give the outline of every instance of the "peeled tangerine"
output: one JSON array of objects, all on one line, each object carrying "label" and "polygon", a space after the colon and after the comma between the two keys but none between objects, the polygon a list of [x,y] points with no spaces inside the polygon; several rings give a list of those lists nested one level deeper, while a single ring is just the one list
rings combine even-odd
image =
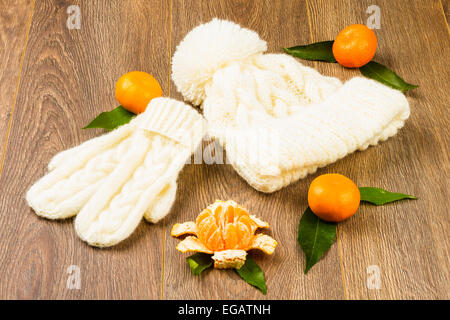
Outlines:
[{"label": "peeled tangerine", "polygon": [[260,228],[269,228],[268,223],[262,221],[254,216],[249,214],[246,209],[240,206],[235,202],[231,200],[225,201],[217,200],[200,213],[195,222],[190,221],[180,224],[175,224],[172,229],[171,234],[174,237],[190,234],[177,245],[176,249],[183,253],[188,252],[201,252],[209,254],[213,254],[214,267],[222,269],[229,268],[233,268],[240,269],[244,264],[246,259],[247,251],[253,249],[258,249],[267,254],[272,254],[277,246],[277,242],[271,236],[260,234],[255,234],[256,230]]}]

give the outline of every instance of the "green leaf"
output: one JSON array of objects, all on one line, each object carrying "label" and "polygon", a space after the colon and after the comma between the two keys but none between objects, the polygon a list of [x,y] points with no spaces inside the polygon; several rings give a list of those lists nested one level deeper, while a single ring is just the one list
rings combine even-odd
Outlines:
[{"label": "green leaf", "polygon": [[86,126],[82,129],[95,128],[101,128],[109,130],[112,130],[118,127],[131,121],[135,114],[127,110],[121,106],[120,106],[108,112],[102,112],[93,120]]},{"label": "green leaf", "polygon": [[197,275],[201,274],[204,270],[212,266],[213,262],[211,255],[203,253],[196,253],[186,258],[186,259],[193,274]]},{"label": "green leaf", "polygon": [[330,248],[334,241],[336,234],[336,223],[328,222],[321,220],[313,213],[309,207],[308,207],[300,220],[298,232],[298,241],[306,257],[306,264],[304,272],[306,274],[311,268],[311,267],[317,263],[325,252]]},{"label": "green leaf", "polygon": [[373,79],[388,86],[401,91],[404,92],[418,87],[419,86],[407,83],[394,72],[385,66],[376,62],[372,61],[367,64],[359,68],[361,72],[365,77]]},{"label": "green leaf", "polygon": [[322,41],[324,42],[319,42],[307,45],[297,46],[292,47],[288,48],[282,48],[286,53],[298,58],[306,60],[320,61],[331,62],[337,62],[333,55],[332,48],[334,41]]},{"label": "green leaf", "polygon": [[239,269],[234,269],[239,275],[244,280],[251,285],[252,285],[261,290],[264,295],[267,293],[265,278],[262,270],[255,261],[251,258],[247,256],[245,264]]},{"label": "green leaf", "polygon": [[360,190],[361,200],[367,202],[377,205],[377,206],[396,201],[404,199],[417,199],[417,197],[410,195],[400,193],[396,193],[390,192],[381,188],[369,187],[360,187],[359,190]]}]

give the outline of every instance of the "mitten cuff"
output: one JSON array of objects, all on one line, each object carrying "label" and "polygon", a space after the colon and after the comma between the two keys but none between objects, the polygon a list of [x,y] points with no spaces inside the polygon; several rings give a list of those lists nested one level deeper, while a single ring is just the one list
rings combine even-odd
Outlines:
[{"label": "mitten cuff", "polygon": [[160,134],[178,142],[181,144],[190,148],[198,145],[204,135],[205,131],[204,119],[195,109],[183,103],[173,99],[167,98],[154,98],[149,104],[145,112],[138,116],[136,120],[136,126],[142,129]]}]

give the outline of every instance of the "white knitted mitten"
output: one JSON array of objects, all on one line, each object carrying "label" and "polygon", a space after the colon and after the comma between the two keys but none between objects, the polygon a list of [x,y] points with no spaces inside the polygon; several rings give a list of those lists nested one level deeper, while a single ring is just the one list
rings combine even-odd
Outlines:
[{"label": "white knitted mitten", "polygon": [[210,22],[192,29],[178,46],[172,60],[172,77],[178,89],[188,101],[202,106],[208,125],[209,134],[217,139],[227,150],[227,159],[244,179],[257,190],[264,192],[273,192],[357,150],[362,150],[394,135],[409,116],[409,104],[402,93],[369,79],[358,77],[343,84],[339,79],[323,76],[314,69],[304,66],[293,57],[283,54],[264,54],[267,44],[254,32],[227,21],[214,19]]},{"label": "white knitted mitten", "polygon": [[49,164],[50,172],[31,187],[27,194],[27,201],[37,214],[50,219],[66,218],[78,214],[75,223],[77,233],[82,239],[95,246],[111,246],[128,237],[138,225],[143,216],[149,221],[157,222],[169,212],[175,197],[177,176],[188,158],[201,141],[204,131],[203,119],[195,110],[181,102],[166,98],[158,98],[152,100],[145,112],[139,115],[128,124],[122,126],[108,134],[90,140],[74,148],[62,152],[55,156]]}]

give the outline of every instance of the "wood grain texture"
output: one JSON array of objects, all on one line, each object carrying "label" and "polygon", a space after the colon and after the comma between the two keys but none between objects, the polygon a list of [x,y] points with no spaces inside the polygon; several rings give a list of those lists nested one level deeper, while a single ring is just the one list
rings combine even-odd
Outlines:
[{"label": "wood grain texture", "polygon": [[[222,0],[212,1],[190,0],[40,0],[36,3],[29,33],[0,183],[0,298],[18,299],[126,299],[405,299],[449,299],[450,280],[448,199],[449,145],[447,112],[449,72],[448,0],[363,0]],[[373,3],[381,7],[381,29],[376,31],[379,42],[376,60],[391,67],[409,82],[420,84],[419,88],[407,94],[411,107],[411,117],[399,134],[378,146],[352,155],[278,192],[268,195],[254,191],[229,165],[187,164],[179,176],[177,197],[171,212],[162,223],[154,225],[142,223],[131,237],[117,246],[106,250],[91,248],[76,237],[72,220],[57,222],[38,218],[25,203],[24,194],[31,184],[45,173],[47,163],[54,154],[100,134],[102,130],[80,130],[97,114],[117,106],[113,93],[115,81],[124,73],[133,70],[148,71],[159,80],[166,95],[181,99],[170,79],[170,59],[177,45],[192,28],[215,17],[231,20],[256,31],[268,42],[270,52],[281,52],[281,47],[332,39],[345,25],[367,21],[366,8]],[[193,220],[201,210],[216,199],[234,199],[271,224],[267,233],[280,242],[273,257],[254,252],[250,255],[260,264],[266,276],[268,291],[266,297],[242,280],[232,271],[209,270],[196,277],[192,276],[184,258],[189,256],[174,250],[179,240],[169,237],[173,223]],[[381,207],[363,205],[357,215],[339,225],[338,241],[325,256],[307,275],[303,274],[305,259],[296,240],[298,223],[307,205],[307,188],[314,177],[326,172],[338,172],[349,176],[362,186],[376,186],[417,195],[420,200],[399,202]],[[0,63],[0,138],[5,139],[8,116],[17,83],[20,55],[25,45],[26,19],[30,14],[30,1],[1,1],[0,16],[1,57],[7,60]],[[324,73],[345,80],[360,74],[357,70],[344,69],[335,64],[303,62]],[[67,30],[67,6],[76,4],[82,9],[81,30]],[[379,265],[381,272],[381,290],[369,290],[366,285],[368,265]],[[81,273],[81,290],[69,290],[66,285],[69,265],[79,265]],[[207,155],[211,141],[204,141],[202,151]]]},{"label": "wood grain texture", "polygon": [[[98,113],[114,108],[117,104],[113,93],[114,85],[121,74],[133,70],[142,70],[150,72],[161,82],[163,89],[167,90],[169,10],[167,1],[124,1],[42,1],[36,3],[27,49],[8,148],[0,184],[2,195],[0,202],[0,227],[2,231],[0,261],[0,297],[28,299],[41,298],[157,298],[161,297],[162,241],[162,225],[153,225],[142,223],[131,237],[116,247],[105,250],[94,249],[79,240],[74,231],[72,220],[57,222],[38,218],[27,205],[24,198],[25,192],[34,181],[45,173],[46,164],[55,153],[100,134],[102,130],[80,130]],[[70,30],[66,27],[67,7],[74,4],[81,6],[82,24],[80,30]],[[66,283],[68,278],[67,269],[71,265],[79,265],[81,273],[81,290],[67,290]]]},{"label": "wood grain texture", "polygon": [[450,1],[448,0],[440,0],[441,5],[443,12],[444,15],[446,19],[447,27],[448,29],[448,24],[450,12]]},{"label": "wood grain texture", "polygon": [[[233,169],[230,165],[193,165],[186,166],[179,179],[178,196],[171,215],[166,218],[166,238],[165,263],[164,298],[173,299],[191,298],[198,299],[344,299],[337,247],[333,246],[322,263],[316,266],[307,276],[303,275],[305,260],[297,241],[297,229],[300,218],[306,207],[306,196],[307,188],[313,176],[270,195],[260,193],[251,188]],[[193,277],[185,261],[186,256],[173,249],[179,240],[170,238],[169,230],[173,223],[194,220],[200,211],[216,199],[232,199],[246,207],[251,212],[269,223],[271,227],[268,232],[280,243],[272,257],[256,253],[251,254],[263,269],[267,280],[268,292],[266,296],[245,283],[234,271],[209,270],[198,277]],[[215,17],[231,20],[258,32],[263,40],[268,41],[269,52],[281,52],[281,47],[309,41],[309,34],[305,1],[238,1],[230,0],[209,2],[199,1],[174,1],[172,19],[173,23],[171,40],[173,53],[177,45],[192,28]],[[172,83],[172,97],[181,98]]]},{"label": "wood grain texture", "polygon": [[10,119],[10,115],[14,105],[19,78],[22,59],[26,41],[27,33],[30,26],[30,20],[33,8],[33,0],[6,0],[0,2],[0,98],[0,162],[3,160],[4,150]]},{"label": "wood grain texture", "polygon": [[[378,47],[375,60],[390,67],[405,79],[421,86],[407,94],[411,109],[411,115],[404,128],[393,138],[363,152],[358,152],[328,167],[328,172],[339,172],[352,178],[361,186],[376,186],[395,191],[418,195],[419,201],[404,201],[380,207],[363,205],[356,216],[339,225],[345,279],[348,299],[449,299],[449,249],[448,188],[449,150],[447,105],[450,97],[448,89],[449,79],[449,40],[439,1],[338,1],[309,1],[314,40],[333,39],[344,26],[354,23],[365,23],[367,18],[366,7],[375,4],[381,8],[381,29],[375,30],[378,40]],[[359,70],[349,71],[335,64],[320,64],[318,69],[325,74],[337,76],[342,79],[359,74]],[[366,285],[367,275],[366,268],[371,265],[379,265],[381,272],[381,290],[369,290]],[[330,18],[323,20],[325,14]]]}]

